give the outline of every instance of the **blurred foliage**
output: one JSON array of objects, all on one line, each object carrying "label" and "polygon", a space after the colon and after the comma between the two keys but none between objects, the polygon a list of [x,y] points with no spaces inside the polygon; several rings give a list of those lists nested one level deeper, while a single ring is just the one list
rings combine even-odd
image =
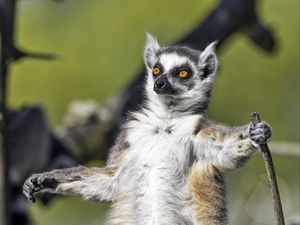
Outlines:
[{"label": "blurred foliage", "polygon": [[[42,105],[46,110],[52,125],[55,126],[59,124],[69,102],[75,99],[94,99],[103,102],[126,86],[142,66],[142,51],[145,40],[145,30],[154,33],[162,44],[172,43],[187,32],[207,15],[217,2],[209,0],[188,0],[184,1],[164,0],[149,0],[145,1],[133,0],[67,0],[60,2],[45,0],[27,0],[18,2],[17,35],[17,44],[23,48],[36,51],[56,53],[62,56],[60,60],[51,62],[27,60],[18,63],[12,68],[9,89],[9,104],[13,107],[36,103]],[[263,19],[273,26],[279,41],[276,53],[270,55],[257,48],[241,34],[234,34],[220,53],[220,70],[214,91],[210,114],[215,120],[235,125],[250,122],[250,112],[257,110],[273,127],[274,140],[299,141],[299,0],[265,0],[259,2],[259,9]],[[231,203],[231,214],[234,224],[265,224],[269,221],[251,221],[246,215],[256,213],[245,208],[245,203],[265,173],[263,163],[260,157],[255,157],[247,167],[229,175],[229,187]],[[73,224],[101,224],[103,205],[96,206],[92,203],[71,199],[67,201],[57,200],[47,211],[40,206],[33,207],[32,211],[38,224]],[[280,188],[286,190],[283,194],[287,214],[299,212],[299,159],[275,158],[278,174],[283,179]],[[264,208],[265,215],[272,215],[271,205]]]}]

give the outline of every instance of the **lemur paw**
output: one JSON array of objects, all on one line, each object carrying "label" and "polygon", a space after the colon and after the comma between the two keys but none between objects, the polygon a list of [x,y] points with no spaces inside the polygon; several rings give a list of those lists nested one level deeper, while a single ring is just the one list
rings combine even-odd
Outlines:
[{"label": "lemur paw", "polygon": [[244,140],[240,141],[237,145],[237,151],[235,151],[235,154],[237,158],[242,158],[246,157],[246,158],[251,156],[256,150],[256,146],[252,143],[247,140]]},{"label": "lemur paw", "polygon": [[265,122],[264,121],[255,125],[255,127],[252,123],[250,127],[250,133],[249,131],[250,137],[250,139],[256,143],[256,144],[261,145],[259,144],[264,144],[268,143],[271,139],[272,134],[271,133],[271,129],[269,125]]},{"label": "lemur paw", "polygon": [[35,174],[28,178],[25,182],[23,186],[23,192],[29,201],[35,202],[35,199],[34,194],[42,190],[42,189],[49,188],[51,189],[56,188],[56,187],[58,183],[55,178],[49,176],[49,173],[43,173],[39,174]]}]

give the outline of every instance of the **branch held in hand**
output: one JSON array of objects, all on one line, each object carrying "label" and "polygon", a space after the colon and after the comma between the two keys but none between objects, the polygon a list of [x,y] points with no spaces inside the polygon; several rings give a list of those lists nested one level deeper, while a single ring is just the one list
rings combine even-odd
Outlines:
[{"label": "branch held in hand", "polygon": [[[276,220],[276,225],[283,225],[285,224],[281,201],[276,178],[276,175],[273,163],[271,154],[269,148],[267,144],[261,144],[260,146],[267,172],[269,184],[272,194],[273,203]],[[251,115],[251,120],[253,125],[256,126],[260,121],[260,117],[258,113],[254,111]]]}]

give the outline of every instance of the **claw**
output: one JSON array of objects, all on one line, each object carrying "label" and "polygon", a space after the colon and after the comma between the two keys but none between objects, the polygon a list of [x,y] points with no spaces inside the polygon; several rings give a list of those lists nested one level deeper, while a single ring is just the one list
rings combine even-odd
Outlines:
[{"label": "claw", "polygon": [[33,194],[31,194],[28,198],[28,200],[32,202],[33,203],[37,202],[36,201],[36,200]]},{"label": "claw", "polygon": [[32,185],[31,181],[32,180],[28,181],[24,184],[23,188],[23,192],[27,199],[32,202],[35,203],[36,201],[34,195],[34,187]]}]

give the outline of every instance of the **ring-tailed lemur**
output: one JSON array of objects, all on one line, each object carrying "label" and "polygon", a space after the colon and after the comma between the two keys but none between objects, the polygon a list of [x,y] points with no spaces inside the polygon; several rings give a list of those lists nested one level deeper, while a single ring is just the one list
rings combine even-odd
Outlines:
[{"label": "ring-tailed lemur", "polygon": [[24,184],[24,193],[30,201],[35,201],[34,194],[38,192],[47,191],[61,194],[78,196],[84,199],[99,201],[107,201],[112,202],[112,208],[107,225],[189,225],[228,224],[224,181],[223,172],[235,169],[243,165],[257,149],[259,144],[266,143],[271,137],[271,131],[267,123],[263,122],[254,127],[250,124],[240,127],[231,127],[213,122],[207,118],[206,113],[217,69],[217,58],[215,52],[215,43],[210,44],[203,52],[182,46],[175,46],[161,47],[153,36],[148,35],[144,53],[144,58],[147,69],[146,91],[147,99],[141,109],[130,114],[111,151],[106,167],[102,168],[87,168],[82,166],[32,175]]}]

